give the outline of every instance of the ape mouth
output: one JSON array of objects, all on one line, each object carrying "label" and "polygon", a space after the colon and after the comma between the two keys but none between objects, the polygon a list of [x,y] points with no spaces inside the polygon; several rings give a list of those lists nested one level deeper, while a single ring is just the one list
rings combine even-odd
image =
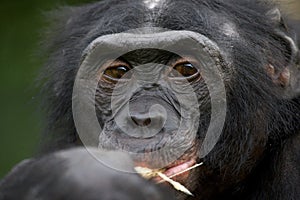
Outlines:
[{"label": "ape mouth", "polygon": [[183,155],[175,161],[165,167],[158,169],[149,169],[148,166],[150,165],[143,163],[139,163],[136,168],[140,168],[141,170],[142,171],[137,170],[144,178],[149,179],[157,183],[162,183],[166,181],[167,180],[162,179],[160,175],[158,174],[162,174],[167,177],[175,181],[177,181],[183,183],[187,182],[187,181],[190,177],[190,176],[194,169],[199,167],[203,164],[200,159],[197,159],[196,153],[197,145],[192,145],[194,146],[187,151],[186,151],[184,155]]},{"label": "ape mouth", "polygon": [[193,159],[185,161],[178,163],[180,164],[173,164],[168,166],[168,167],[160,169],[152,169],[154,170],[144,167],[135,167],[135,170],[143,177],[147,179],[149,179],[157,183],[158,184],[165,182],[170,182],[169,180],[173,181],[186,182],[189,178],[191,170],[192,170],[202,165],[203,163],[196,164],[196,159]]},{"label": "ape mouth", "polygon": [[169,184],[176,190],[185,193],[186,195],[190,195],[193,196],[189,189],[184,186],[187,185],[191,182],[191,178],[194,176],[190,174],[192,173],[196,176],[195,171],[191,172],[191,170],[192,170],[203,165],[203,162],[196,164],[197,163],[195,157],[192,158],[184,161],[179,161],[175,162],[167,167],[157,170],[152,170],[148,168],[139,167],[135,167],[135,170],[143,177],[151,180],[157,184],[162,184],[160,183]]},{"label": "ape mouth", "polygon": [[179,180],[181,181],[186,180],[189,176],[192,169],[197,163],[201,163],[197,157],[197,153],[198,145],[195,145],[198,143],[194,143],[192,147],[187,151],[178,159],[177,160],[166,167],[164,169],[163,174],[170,178],[174,178],[175,180]]},{"label": "ape mouth", "polygon": [[[174,179],[175,180],[185,180],[189,178],[191,168],[197,164],[196,159],[192,158],[192,159],[186,161],[176,162],[176,164],[173,164],[165,168],[163,174],[170,178]],[[160,178],[156,177],[154,181],[158,182],[159,183],[163,182]]]}]

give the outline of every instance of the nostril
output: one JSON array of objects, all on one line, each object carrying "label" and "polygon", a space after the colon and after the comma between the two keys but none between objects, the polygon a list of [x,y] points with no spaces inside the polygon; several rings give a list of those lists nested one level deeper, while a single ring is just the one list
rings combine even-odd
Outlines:
[{"label": "nostril", "polygon": [[132,116],[131,117],[131,118],[134,122],[136,125],[141,126],[148,126],[151,122],[150,116],[149,118],[148,115],[134,115]]}]

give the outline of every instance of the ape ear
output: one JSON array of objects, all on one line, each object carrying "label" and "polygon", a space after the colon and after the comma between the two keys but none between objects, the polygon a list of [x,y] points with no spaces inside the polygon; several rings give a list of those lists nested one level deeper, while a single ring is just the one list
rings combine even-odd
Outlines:
[{"label": "ape ear", "polygon": [[271,21],[274,25],[275,29],[275,34],[286,44],[287,48],[287,64],[279,74],[276,74],[274,67],[270,64],[267,69],[268,74],[270,75],[275,83],[283,87],[285,92],[285,97],[292,98],[300,95],[300,59],[299,48],[297,44],[297,35],[291,36],[290,30],[287,26],[283,18],[279,9],[275,8],[271,10],[266,14]]}]

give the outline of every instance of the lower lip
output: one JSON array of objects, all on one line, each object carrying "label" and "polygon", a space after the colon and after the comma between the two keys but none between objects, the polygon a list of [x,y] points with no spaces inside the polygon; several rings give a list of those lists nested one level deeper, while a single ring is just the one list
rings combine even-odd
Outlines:
[{"label": "lower lip", "polygon": [[181,172],[182,172],[187,169],[195,165],[196,163],[196,161],[194,160],[190,160],[186,162],[181,164],[174,167],[172,167],[166,170],[164,173],[166,176],[170,177]]},{"label": "lower lip", "polygon": [[[172,178],[174,177],[175,181],[177,177],[180,177],[181,180],[183,180],[187,179],[189,175],[189,171],[185,172],[184,172],[183,171],[195,165],[196,163],[196,161],[194,160],[189,160],[189,161],[182,163],[173,167],[169,168],[164,172],[163,172],[167,177]],[[160,178],[162,177],[156,177],[152,179],[154,180],[152,181],[159,183],[165,182]],[[183,172],[182,174],[179,173],[182,172]],[[176,175],[177,174],[179,175]],[[174,176],[175,175],[177,176]]]}]

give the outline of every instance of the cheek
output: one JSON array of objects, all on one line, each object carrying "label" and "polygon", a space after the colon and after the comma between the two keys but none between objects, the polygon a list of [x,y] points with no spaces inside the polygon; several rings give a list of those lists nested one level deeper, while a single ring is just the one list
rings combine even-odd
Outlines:
[{"label": "cheek", "polygon": [[111,105],[111,101],[109,96],[103,94],[101,91],[97,90],[95,98],[95,105],[90,105],[95,107],[96,113],[98,120],[98,121],[101,125],[102,128],[104,124],[105,123],[111,118],[112,114]]},{"label": "cheek", "polygon": [[[196,95],[198,100],[199,108],[203,111],[210,107],[211,100],[210,95],[211,92],[217,92],[215,91],[210,91],[207,84],[206,84],[205,80],[201,75],[195,82],[191,83],[192,89],[193,87],[194,92]],[[212,87],[211,90],[213,89]]]},{"label": "cheek", "polygon": [[126,101],[126,93],[126,89],[122,90],[123,89],[116,88],[116,84],[104,80],[100,80],[98,84],[98,87],[96,91],[94,99],[95,103],[95,104],[91,106],[95,106],[95,107],[99,122],[102,124],[111,119],[112,117],[113,112],[118,105]]}]

